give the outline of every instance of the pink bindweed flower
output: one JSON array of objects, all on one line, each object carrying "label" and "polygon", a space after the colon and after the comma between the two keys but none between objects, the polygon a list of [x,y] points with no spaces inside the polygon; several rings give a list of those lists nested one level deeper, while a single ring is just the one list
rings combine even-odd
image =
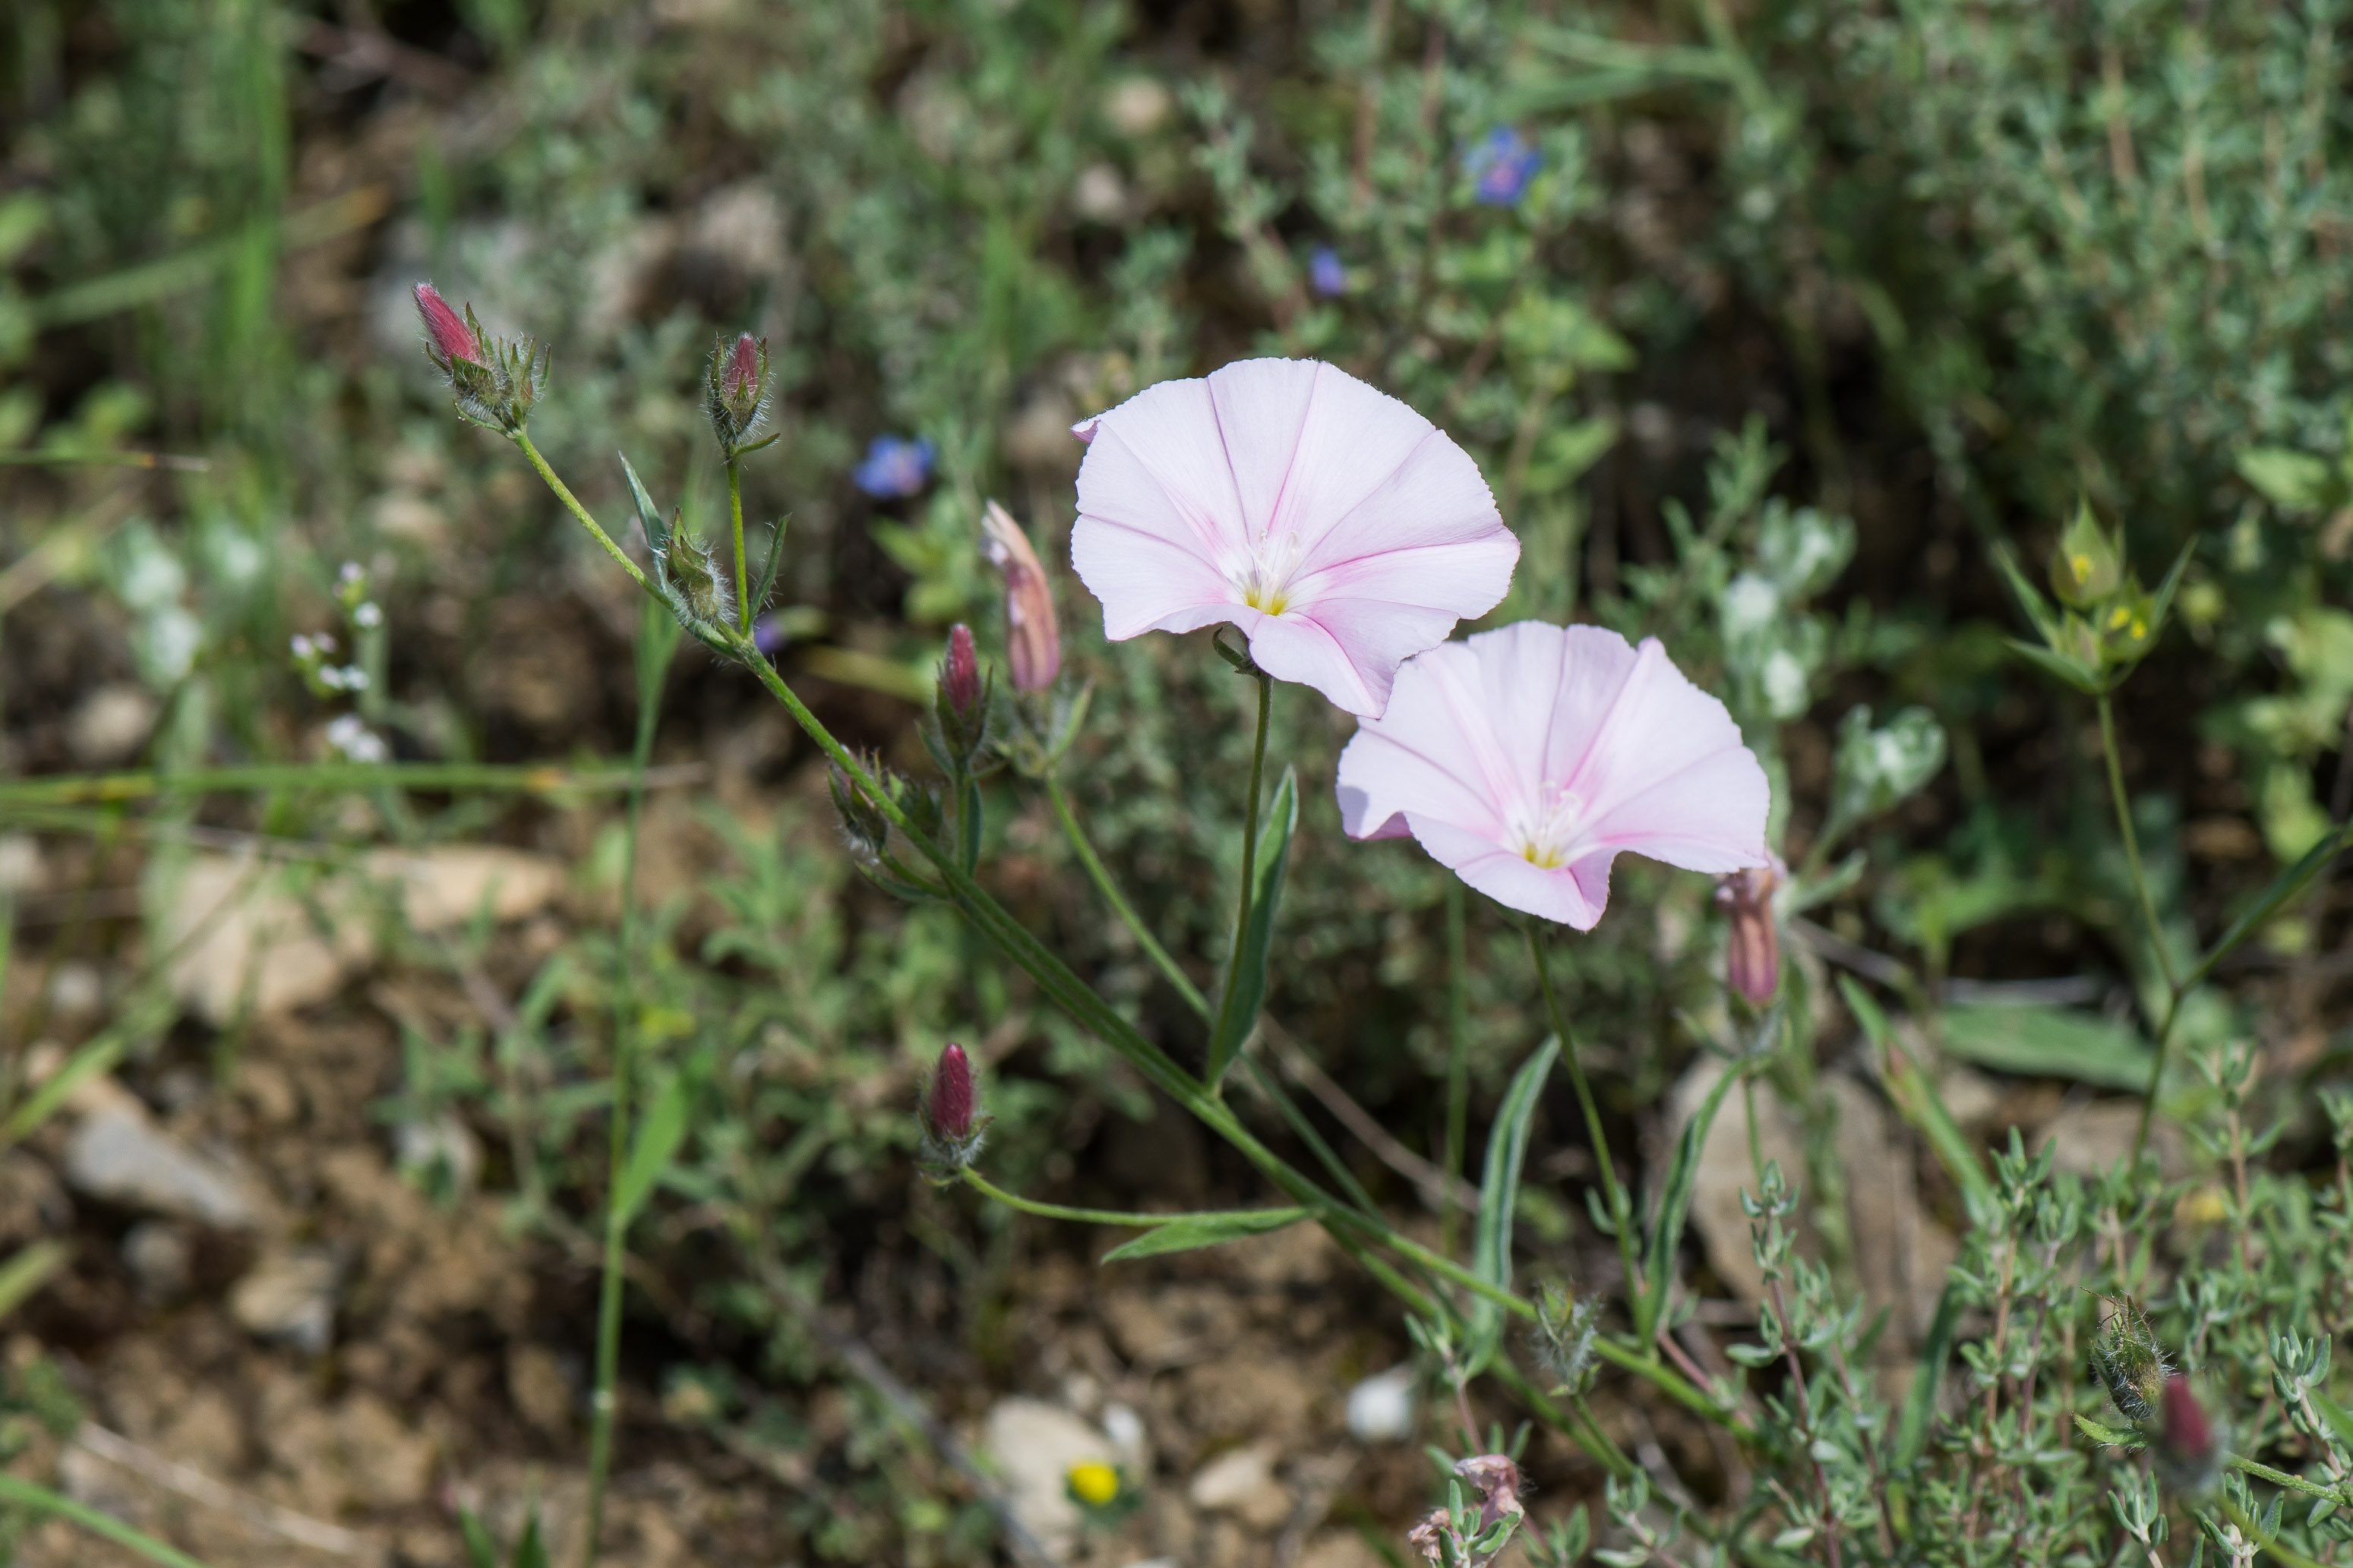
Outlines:
[{"label": "pink bindweed flower", "polygon": [[1321,362],[1261,359],[1231,363],[1206,378],[1163,382],[1072,428],[1091,447],[1080,469],[1071,563],[1103,605],[1105,637],[1119,641],[1153,630],[1183,632],[1230,622],[1248,636],[1252,659],[1270,675],[1308,685],[1357,715],[1380,715],[1401,662],[1445,639],[1459,619],[1484,613],[1503,598],[1519,552],[1472,458],[1413,409]]},{"label": "pink bindweed flower", "polygon": [[1345,828],[1356,838],[1410,835],[1471,886],[1510,907],[1588,931],[1601,918],[1615,856],[1630,851],[1692,870],[1723,873],[1767,864],[1767,780],[1724,707],[1681,675],[1654,638],[1634,647],[1606,628],[1526,621],[1429,649],[1402,667],[1386,713],[1365,721],[1339,760],[1337,783]]},{"label": "pink bindweed flower", "polygon": [[445,371],[452,359],[481,366],[489,359],[474,330],[429,282],[421,282],[413,289],[414,300],[427,330],[428,353]]},{"label": "pink bindweed flower", "polygon": [[1008,659],[1013,686],[1020,691],[1044,691],[1053,685],[1060,669],[1060,655],[1058,626],[1050,584],[1039,559],[1024,530],[999,503],[990,500],[984,508],[982,548],[984,557],[999,569],[1005,578],[1008,626]]}]

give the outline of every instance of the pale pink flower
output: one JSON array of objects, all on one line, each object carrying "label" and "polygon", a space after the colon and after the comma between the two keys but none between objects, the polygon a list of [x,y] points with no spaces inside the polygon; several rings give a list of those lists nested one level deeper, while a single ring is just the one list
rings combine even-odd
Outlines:
[{"label": "pale pink flower", "polygon": [[1185,632],[1229,621],[1246,633],[1252,658],[1271,676],[1308,685],[1357,715],[1381,714],[1400,662],[1445,640],[1458,620],[1484,613],[1504,597],[1518,552],[1472,459],[1416,411],[1324,363],[1260,358],[1229,364],[1206,378],[1163,382],[1072,428],[1091,447],[1080,469],[1071,563],[1103,606],[1105,637],[1119,641],[1153,630]]},{"label": "pale pink flower", "polygon": [[1722,704],[1683,677],[1654,638],[1632,647],[1609,629],[1526,621],[1430,649],[1403,666],[1385,715],[1363,722],[1338,763],[1338,793],[1345,830],[1356,838],[1412,835],[1430,855],[1499,903],[1584,930],[1603,913],[1614,857],[1630,851],[1692,870],[1724,873],[1768,863],[1764,836],[1770,792],[1763,771]]}]

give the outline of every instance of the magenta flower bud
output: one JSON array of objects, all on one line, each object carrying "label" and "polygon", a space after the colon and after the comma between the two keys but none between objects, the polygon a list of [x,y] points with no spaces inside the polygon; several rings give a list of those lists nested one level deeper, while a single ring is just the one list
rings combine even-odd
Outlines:
[{"label": "magenta flower bud", "polygon": [[972,636],[968,626],[959,622],[951,627],[947,648],[940,668],[940,691],[944,701],[960,716],[968,717],[977,706],[981,697],[980,679]]},{"label": "magenta flower bud", "polygon": [[731,398],[757,395],[762,378],[758,363],[760,345],[749,332],[740,333],[731,353],[726,374],[725,390]]},{"label": "magenta flower bud", "polygon": [[731,456],[750,442],[767,415],[768,362],[765,341],[742,332],[731,346],[723,338],[715,342],[706,368],[705,389],[706,416],[723,449]]},{"label": "magenta flower bud", "polygon": [[986,505],[983,522],[983,554],[1002,572],[1006,582],[1008,628],[1008,660],[1014,687],[1022,691],[1041,691],[1051,688],[1059,673],[1060,654],[1058,626],[1049,581],[1024,530],[993,500]]},{"label": "magenta flower bud", "polygon": [[2209,1490],[2220,1477],[2224,1444],[2217,1424],[2197,1401],[2187,1377],[2178,1373],[2168,1376],[2162,1388],[2154,1455],[2160,1476],[2169,1489],[2180,1493],[2198,1494]]},{"label": "magenta flower bud", "polygon": [[483,366],[488,358],[473,328],[440,295],[429,281],[415,285],[414,299],[427,332],[427,354],[446,372],[451,360]]},{"label": "magenta flower bud", "polygon": [[1728,984],[1753,1005],[1763,1007],[1774,998],[1778,985],[1778,940],[1772,897],[1781,879],[1778,859],[1775,863],[1735,872],[1719,879],[1715,900],[1730,914],[1726,963]]},{"label": "magenta flower bud", "polygon": [[951,1042],[944,1047],[931,1088],[929,1116],[935,1133],[946,1139],[961,1139],[970,1135],[975,1114],[975,1089],[968,1059],[961,1045]]}]

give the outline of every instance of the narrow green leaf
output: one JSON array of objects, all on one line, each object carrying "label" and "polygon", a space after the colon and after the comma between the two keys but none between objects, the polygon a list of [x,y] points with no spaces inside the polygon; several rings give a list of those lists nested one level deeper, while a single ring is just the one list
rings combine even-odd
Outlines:
[{"label": "narrow green leaf", "polygon": [[66,1244],[54,1240],[43,1240],[20,1248],[0,1266],[0,1318],[5,1318],[36,1292],[67,1262],[71,1251]]},{"label": "narrow green leaf", "polygon": [[2134,1029],[2095,1014],[2043,1005],[1957,1005],[1942,1014],[1940,1043],[1947,1056],[2019,1075],[2060,1077],[2113,1089],[2144,1089],[2155,1054]]},{"label": "narrow green leaf", "polygon": [[688,1130],[691,1089],[688,1074],[680,1071],[670,1078],[642,1120],[615,1197],[623,1226],[631,1221],[648,1200],[678,1153]]},{"label": "narrow green leaf", "polygon": [[1233,993],[1230,1005],[1220,1005],[1208,1056],[1205,1080],[1213,1089],[1218,1085],[1253,1026],[1268,986],[1267,958],[1291,842],[1297,823],[1298,795],[1295,769],[1286,768],[1273,796],[1258,841],[1248,930],[1236,932],[1229,982]]},{"label": "narrow green leaf", "polygon": [[[1506,1290],[1511,1284],[1514,1212],[1534,1111],[1561,1046],[1555,1036],[1545,1041],[1515,1074],[1500,1108],[1487,1144],[1473,1250],[1473,1269],[1480,1279]],[[1468,1352],[1471,1366],[1482,1367],[1501,1341],[1502,1307],[1484,1295],[1475,1300],[1471,1309]]]},{"label": "narrow green leaf", "polygon": [[205,1564],[174,1546],[90,1506],[12,1474],[0,1471],[0,1502],[63,1517],[83,1529],[164,1568],[206,1568]]},{"label": "narrow green leaf", "polygon": [[2041,592],[2026,576],[2006,545],[1997,544],[1993,551],[1994,558],[2024,614],[2046,644],[2054,640],[2059,622],[2056,614],[2044,599]]},{"label": "narrow green leaf", "polygon": [[638,516],[650,549],[658,555],[665,554],[669,547],[669,531],[666,522],[626,456],[620,457],[631,491]]},{"label": "narrow green leaf", "polygon": [[0,1149],[14,1145],[40,1127],[82,1083],[113,1069],[138,1038],[163,1028],[169,1021],[171,1009],[153,995],[133,1007],[128,1016],[83,1044],[0,1124]]},{"label": "narrow green leaf", "polygon": [[1306,1218],[1305,1208],[1286,1208],[1233,1211],[1226,1214],[1192,1215],[1156,1226],[1104,1254],[1099,1262],[1108,1263],[1217,1246],[1281,1229]]},{"label": "narrow green leaf", "polygon": [[2073,1418],[2077,1428],[2094,1442],[2110,1447],[2136,1449],[2145,1447],[2145,1439],[2140,1433],[2129,1428],[2111,1426],[2077,1414]]},{"label": "narrow green leaf", "polygon": [[468,1568],[501,1568],[495,1541],[479,1516],[471,1509],[461,1507],[458,1512],[461,1542],[467,1557]]},{"label": "narrow green leaf", "polygon": [[2186,984],[2192,986],[2204,979],[2221,960],[2266,923],[2280,908],[2302,891],[2335,857],[2353,842],[2353,822],[2348,822],[2323,836],[2298,861],[2280,873],[2232,924],[2196,966]]},{"label": "narrow green leaf", "polygon": [[2353,1448],[2353,1414],[2317,1386],[2307,1386],[2306,1394],[2316,1410],[2335,1433],[2339,1442]]},{"label": "narrow green leaf", "polygon": [[1685,1226],[1703,1147],[1720,1108],[1730,1089],[1743,1076],[1737,1068],[1727,1067],[1685,1126],[1672,1158],[1645,1250],[1644,1269],[1652,1300],[1651,1321],[1659,1321],[1672,1275],[1672,1261]]},{"label": "narrow green leaf", "polygon": [[1941,1292],[1918,1364],[1903,1406],[1894,1435],[1894,1465],[1899,1470],[1911,1467],[1924,1451],[1939,1390],[1946,1375],[1963,1307],[1958,1285],[1948,1281]]},{"label": "narrow green leaf", "polygon": [[542,1533],[538,1511],[535,1506],[527,1519],[523,1532],[517,1544],[511,1568],[549,1568],[549,1559]]},{"label": "narrow green leaf", "polygon": [[2153,597],[2148,615],[2150,635],[2148,646],[2152,646],[2162,629],[2183,575],[2196,548],[2197,540],[2195,534],[2185,543]]},{"label": "narrow green leaf", "polygon": [[2077,660],[2017,638],[2004,638],[2011,649],[2071,687],[2088,695],[2099,695],[2103,689],[2103,682],[2096,673],[2089,670]]},{"label": "narrow green leaf", "polygon": [[1977,1151],[1939,1100],[1934,1086],[1896,1036],[1883,1011],[1852,976],[1841,975],[1837,981],[1843,999],[1882,1058],[1885,1082],[1900,1114],[1921,1131],[1963,1193],[1966,1205],[1972,1214],[1991,1214],[1993,1195],[1990,1183],[1979,1163]]}]

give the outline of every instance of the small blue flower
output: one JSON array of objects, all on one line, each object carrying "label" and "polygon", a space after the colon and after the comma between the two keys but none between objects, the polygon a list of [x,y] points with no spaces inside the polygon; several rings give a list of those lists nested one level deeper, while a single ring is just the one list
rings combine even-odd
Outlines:
[{"label": "small blue flower", "polygon": [[1310,283],[1316,293],[1326,298],[1337,297],[1346,289],[1347,270],[1335,250],[1328,246],[1319,246],[1312,252],[1309,264]]},{"label": "small blue flower", "polygon": [[1474,180],[1474,199],[1484,205],[1508,205],[1516,202],[1542,162],[1540,151],[1512,127],[1498,125],[1465,153],[1462,162],[1464,173]]},{"label": "small blue flower", "polygon": [[919,437],[913,440],[890,436],[875,437],[863,461],[853,470],[853,481],[864,493],[878,499],[894,499],[914,495],[927,485],[934,453],[930,440]]},{"label": "small blue flower", "polygon": [[757,650],[764,655],[773,658],[786,647],[790,639],[777,614],[769,613],[759,616],[754,621],[752,633],[753,640]]}]

